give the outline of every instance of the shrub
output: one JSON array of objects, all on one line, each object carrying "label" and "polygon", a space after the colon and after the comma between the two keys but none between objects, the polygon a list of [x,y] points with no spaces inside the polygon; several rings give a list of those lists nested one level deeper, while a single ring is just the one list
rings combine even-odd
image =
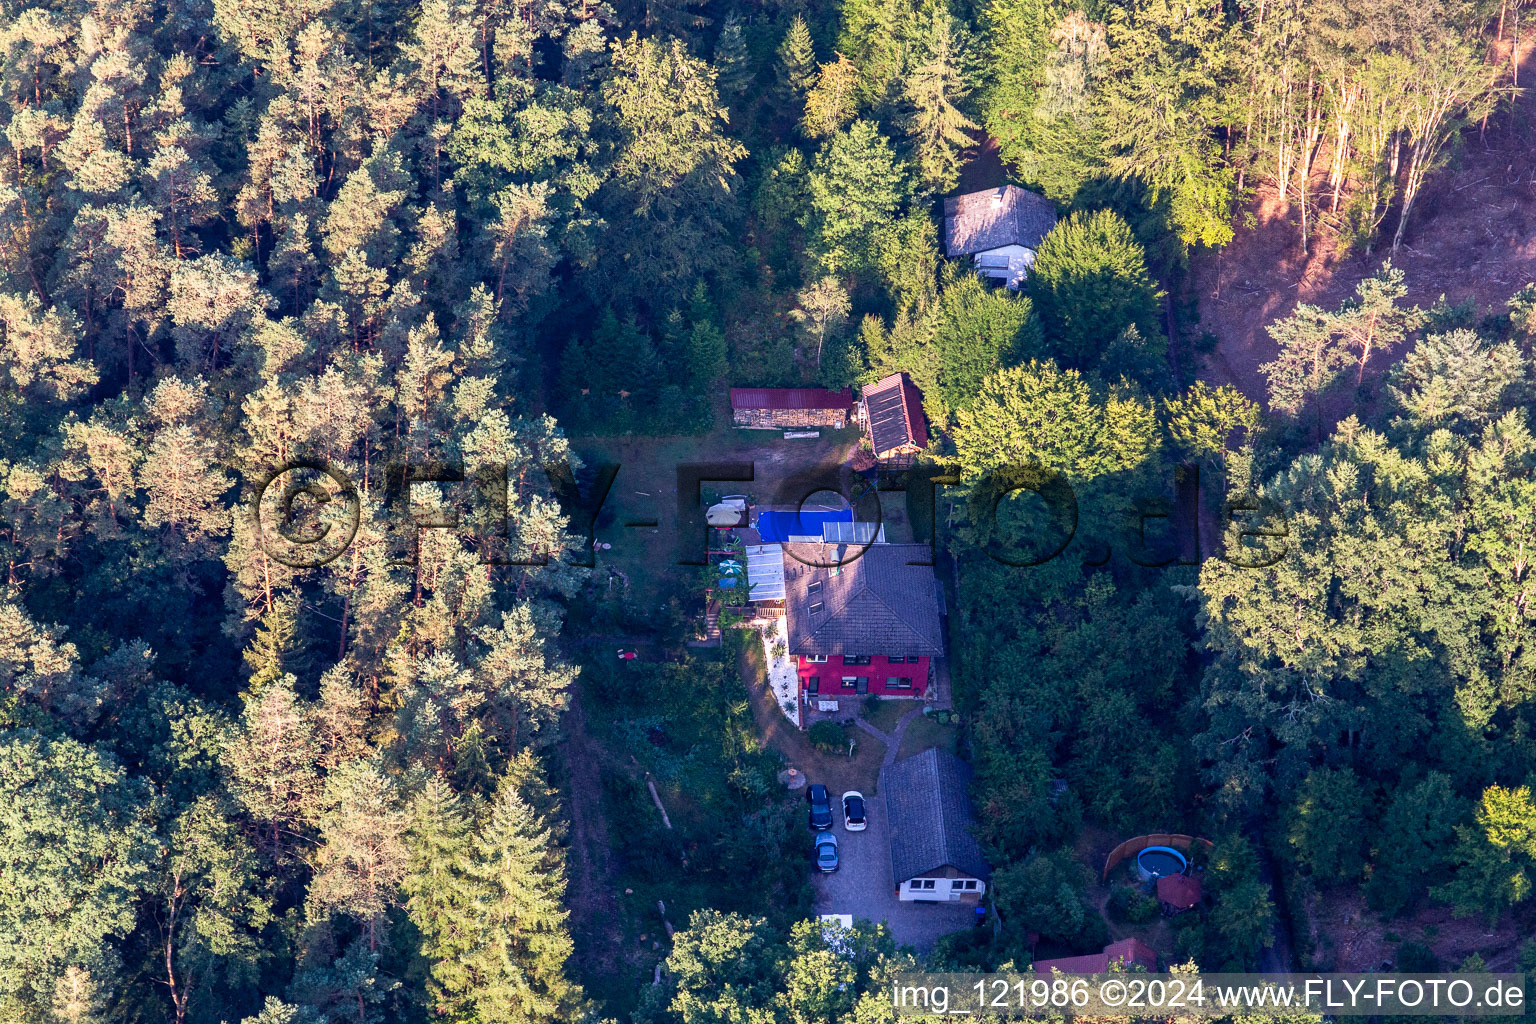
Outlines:
[{"label": "shrub", "polygon": [[1411,973],[1438,971],[1439,963],[1433,951],[1423,944],[1411,941],[1402,944],[1397,950],[1396,965],[1398,971]]},{"label": "shrub", "polygon": [[1111,895],[1108,902],[1108,910],[1119,921],[1134,924],[1146,923],[1156,918],[1160,910],[1158,900],[1134,887],[1122,887],[1115,890]]},{"label": "shrub", "polygon": [[838,752],[846,748],[846,735],[844,729],[835,723],[823,720],[813,723],[809,728],[807,732],[808,739],[812,746],[819,750],[826,752]]}]

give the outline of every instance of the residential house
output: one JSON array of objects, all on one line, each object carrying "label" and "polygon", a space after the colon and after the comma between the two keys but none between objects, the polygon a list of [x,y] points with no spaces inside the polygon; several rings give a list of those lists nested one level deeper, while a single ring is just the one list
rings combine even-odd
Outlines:
[{"label": "residential house", "polygon": [[817,388],[731,388],[730,393],[733,425],[740,427],[761,428],[841,428],[847,426],[853,406],[852,390],[833,391]]},{"label": "residential house", "polygon": [[1041,242],[1054,226],[1057,218],[1054,204],[1039,194],[1011,185],[948,198],[944,204],[944,237],[947,256],[953,258],[970,255],[978,274],[1003,282],[1008,289],[1017,289],[1026,277]]},{"label": "residential house", "polygon": [[1126,967],[1139,966],[1152,973],[1157,970],[1157,956],[1154,950],[1139,939],[1132,937],[1113,942],[1105,946],[1101,953],[1078,956],[1035,961],[1033,967],[1037,974],[1048,974],[1053,970],[1065,974],[1103,974],[1116,964]]},{"label": "residential house", "polygon": [[796,659],[802,699],[808,702],[869,694],[893,697],[922,697],[928,687],[931,659],[944,654],[941,596],[932,566],[924,564],[932,555],[926,544],[798,544],[784,554],[784,594],[788,631],[788,653]]},{"label": "residential house", "polygon": [[881,770],[878,790],[885,800],[892,871],[899,901],[978,903],[991,872],[973,831],[974,823],[968,791],[970,768],[956,757],[932,747]]},{"label": "residential house", "polygon": [[887,463],[910,462],[911,458],[926,448],[928,443],[927,426],[922,409],[920,392],[905,373],[895,373],[863,389],[859,410],[861,426],[868,437],[876,460]]}]

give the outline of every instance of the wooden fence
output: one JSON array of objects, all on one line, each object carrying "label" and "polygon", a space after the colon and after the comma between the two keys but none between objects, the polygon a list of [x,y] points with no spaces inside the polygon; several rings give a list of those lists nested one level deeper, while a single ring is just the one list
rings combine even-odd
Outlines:
[{"label": "wooden fence", "polygon": [[1163,846],[1175,849],[1187,854],[1195,844],[1199,844],[1207,851],[1213,848],[1214,844],[1207,839],[1181,834],[1148,834],[1124,841],[1107,856],[1101,877],[1102,881],[1107,881],[1110,871],[1124,860],[1139,853],[1149,847]]}]

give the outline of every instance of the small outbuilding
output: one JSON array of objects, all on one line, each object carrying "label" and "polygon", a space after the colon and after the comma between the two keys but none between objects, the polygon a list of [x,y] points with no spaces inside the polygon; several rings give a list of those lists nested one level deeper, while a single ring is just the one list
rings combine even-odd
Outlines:
[{"label": "small outbuilding", "polygon": [[891,863],[899,901],[978,903],[990,877],[990,868],[973,833],[974,823],[968,792],[969,766],[952,755],[932,748],[892,764],[880,772],[879,789],[886,802]]},{"label": "small outbuilding", "polygon": [[1057,218],[1055,205],[1041,195],[1013,185],[1004,186],[949,198],[944,202],[944,236],[947,255],[952,258],[971,256],[976,270],[980,275],[1001,281],[1010,289],[1017,289],[1026,277],[1042,241],[1055,225]]},{"label": "small outbuilding", "polygon": [[1036,960],[1033,966],[1037,974],[1048,974],[1052,971],[1068,974],[1079,974],[1088,975],[1105,973],[1112,965],[1139,966],[1152,973],[1157,970],[1157,956],[1155,950],[1139,939],[1132,937],[1107,944],[1100,953],[1046,960]]},{"label": "small outbuilding", "polygon": [[928,442],[927,425],[922,409],[920,391],[905,373],[895,373],[863,389],[859,410],[861,426],[869,439],[874,456],[881,463],[897,463],[909,461],[918,453],[926,449]]},{"label": "small outbuilding", "polygon": [[1201,903],[1203,896],[1203,889],[1200,877],[1186,874],[1159,877],[1156,882],[1156,895],[1165,915],[1175,915],[1193,909]]},{"label": "small outbuilding", "polygon": [[771,429],[788,428],[841,428],[847,426],[853,407],[852,390],[833,391],[819,388],[731,388],[730,395],[733,424],[738,427]]}]

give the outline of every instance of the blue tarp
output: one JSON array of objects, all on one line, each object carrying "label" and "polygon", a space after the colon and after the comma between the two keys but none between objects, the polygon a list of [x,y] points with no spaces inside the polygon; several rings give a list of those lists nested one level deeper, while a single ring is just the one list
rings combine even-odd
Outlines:
[{"label": "blue tarp", "polygon": [[813,511],[808,509],[798,512],[783,510],[765,510],[758,514],[757,529],[763,543],[783,543],[791,537],[812,536],[821,538],[824,522],[850,522],[854,519],[852,509]]}]

